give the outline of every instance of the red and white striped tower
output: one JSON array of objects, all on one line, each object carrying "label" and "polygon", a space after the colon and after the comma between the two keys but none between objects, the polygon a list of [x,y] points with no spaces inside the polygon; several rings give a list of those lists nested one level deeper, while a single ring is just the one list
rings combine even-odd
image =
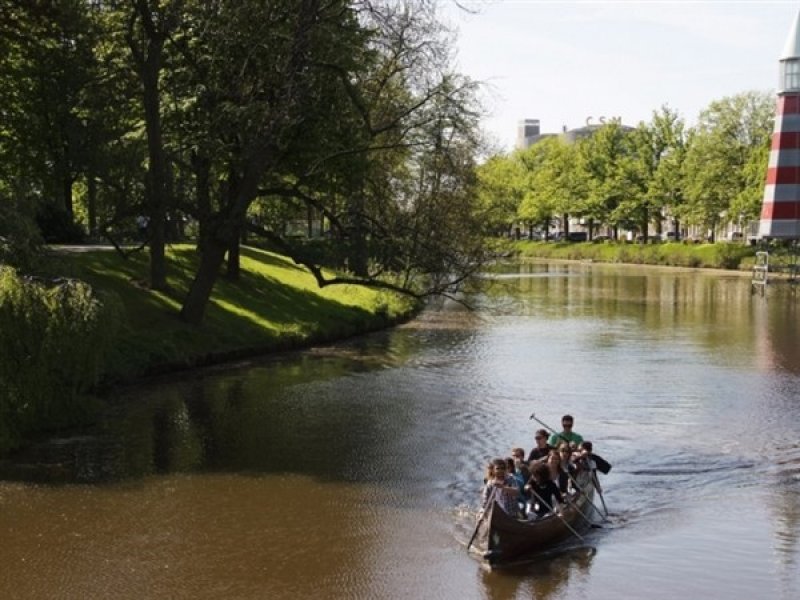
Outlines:
[{"label": "red and white striped tower", "polygon": [[759,237],[771,239],[800,239],[800,13],[798,13],[787,40],[780,61],[780,73],[776,114],[762,207],[759,231]]}]

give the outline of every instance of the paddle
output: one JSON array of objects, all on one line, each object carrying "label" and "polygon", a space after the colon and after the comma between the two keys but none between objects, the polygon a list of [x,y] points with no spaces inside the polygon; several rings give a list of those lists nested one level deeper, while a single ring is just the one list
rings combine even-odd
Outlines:
[{"label": "paddle", "polygon": [[483,511],[477,523],[474,531],[466,547],[468,551],[477,535],[480,527],[482,523],[485,518],[488,511],[486,507],[491,507],[493,502],[497,487],[493,487],[493,488],[485,505],[484,506]]},{"label": "paddle", "polygon": [[565,526],[583,543],[585,543],[585,539],[571,526],[561,514],[554,510],[552,506],[545,501],[532,487],[530,491],[537,499],[540,502],[552,513],[562,520]]},{"label": "paddle", "polygon": [[[567,471],[566,473],[573,486],[579,495],[583,495],[595,511],[604,521],[609,521],[600,511],[588,495],[577,482],[571,474]],[[593,528],[602,528],[602,526],[594,523],[590,520],[581,512],[581,514]]]},{"label": "paddle", "polygon": [[[592,453],[592,457],[596,464],[598,470],[604,474],[608,474],[613,466],[610,463],[597,454]],[[535,413],[530,416],[530,419],[535,420],[543,426],[566,442],[571,443],[571,440],[565,437],[562,433],[558,432],[548,425],[539,419],[535,417]]]},{"label": "paddle", "polygon": [[592,474],[592,483],[595,489],[598,493],[600,497],[605,513],[605,518],[608,519],[608,512],[606,504],[602,493],[599,487],[597,482],[595,480],[595,476],[596,475]]},{"label": "paddle", "polygon": [[[602,528],[602,526],[593,522],[589,518],[577,505],[577,498],[574,503],[571,504],[572,508],[574,508],[586,522],[590,527],[595,528]],[[591,499],[585,493],[570,476],[572,480],[574,486],[579,495],[584,495],[589,503],[597,510],[591,502]]]},{"label": "paddle", "polygon": [[[583,495],[595,511],[605,522],[609,520],[601,514],[600,511],[585,491],[578,485],[576,480],[567,471],[567,474],[573,486],[580,495]],[[592,528],[602,528],[602,526],[593,522],[574,504],[574,507]]]}]

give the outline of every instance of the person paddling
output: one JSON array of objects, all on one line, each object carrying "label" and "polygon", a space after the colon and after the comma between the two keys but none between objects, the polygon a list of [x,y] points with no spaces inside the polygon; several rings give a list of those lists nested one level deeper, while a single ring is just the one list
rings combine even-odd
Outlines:
[{"label": "person paddling", "polygon": [[495,500],[507,514],[514,516],[518,516],[519,508],[517,502],[520,495],[520,489],[515,479],[508,473],[506,459],[498,458],[492,461],[491,477],[486,483],[481,492],[481,499],[482,509],[478,515],[481,519],[484,512],[490,508],[490,500]]},{"label": "person paddling", "polygon": [[547,465],[540,463],[534,468],[530,479],[525,487],[525,491],[530,497],[529,511],[528,514],[529,518],[538,518],[543,516],[552,511],[557,511],[559,507],[563,502],[563,497],[558,487],[552,480],[550,476],[550,471]]},{"label": "person paddling", "polygon": [[573,431],[574,419],[571,415],[568,414],[563,416],[561,421],[563,430],[559,433],[553,433],[550,437],[548,444],[552,447],[557,448],[560,442],[564,442],[573,443],[577,446],[583,442],[583,437]]},{"label": "person paddling", "polygon": [[546,462],[552,448],[548,443],[548,433],[545,429],[540,429],[535,432],[535,439],[536,445],[529,453],[528,458],[529,468],[533,468],[533,463],[537,461],[542,462]]}]

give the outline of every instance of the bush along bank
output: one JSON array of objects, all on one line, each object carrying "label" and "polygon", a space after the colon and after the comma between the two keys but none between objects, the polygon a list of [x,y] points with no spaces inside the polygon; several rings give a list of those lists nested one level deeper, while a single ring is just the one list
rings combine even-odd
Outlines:
[{"label": "bush along bank", "polygon": [[728,243],[704,244],[686,244],[679,242],[656,243],[648,244],[617,242],[587,243],[516,241],[513,244],[514,252],[521,257],[528,257],[579,260],[591,260],[599,262],[674,266],[697,268],[714,268],[734,270],[749,270],[753,267],[756,248],[742,244]]},{"label": "bush along bank", "polygon": [[154,292],[143,284],[148,272],[147,254],[140,253],[125,259],[115,252],[102,250],[56,254],[47,260],[47,275],[39,283],[22,277],[8,267],[0,270],[0,342],[5,351],[0,354],[0,455],[20,445],[24,439],[41,433],[89,423],[103,403],[90,393],[149,375],[335,340],[386,327],[412,317],[422,304],[398,294],[353,285],[337,285],[319,289],[312,275],[283,256],[254,248],[242,248],[240,279],[235,282],[219,279],[202,326],[187,325],[178,318],[179,307],[190,283],[197,255],[193,246],[172,246],[167,292]]},{"label": "bush along bank", "polygon": [[98,382],[103,370],[104,357],[117,336],[121,304],[113,294],[96,293],[87,283],[73,280],[40,281],[22,278],[10,267],[0,267],[0,347],[4,348],[0,356],[0,455],[17,445],[32,432],[69,427],[83,423],[92,412],[95,403],[87,393]]}]

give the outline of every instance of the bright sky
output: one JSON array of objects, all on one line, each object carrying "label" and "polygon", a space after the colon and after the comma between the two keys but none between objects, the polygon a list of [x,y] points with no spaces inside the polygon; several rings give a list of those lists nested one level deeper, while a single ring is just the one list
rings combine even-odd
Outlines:
[{"label": "bright sky", "polygon": [[800,6],[800,1],[761,0],[757,1],[613,1],[459,0],[461,4],[480,11],[471,15],[459,10],[453,0],[440,0],[441,15],[459,31],[457,62],[460,72],[489,84],[486,103],[492,114],[483,125],[502,150],[513,149],[518,121],[525,118],[540,119],[542,134],[585,125],[587,117],[620,117],[627,126],[650,120],[653,111],[665,104],[679,112],[690,125],[711,101],[749,90],[775,91],[778,77],[778,60]]}]

